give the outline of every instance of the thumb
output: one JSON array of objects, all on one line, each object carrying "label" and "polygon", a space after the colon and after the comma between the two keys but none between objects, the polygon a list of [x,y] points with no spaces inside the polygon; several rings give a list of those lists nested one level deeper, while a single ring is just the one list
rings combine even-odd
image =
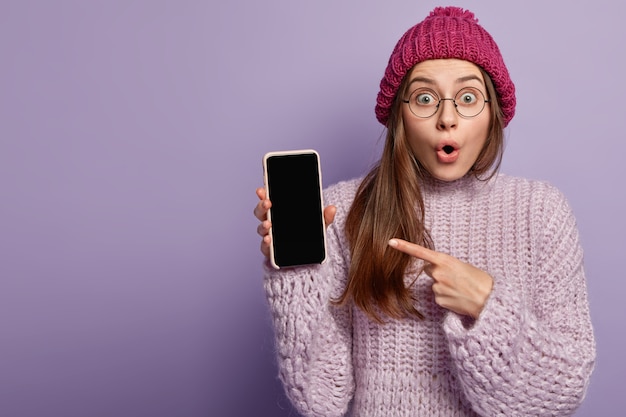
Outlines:
[{"label": "thumb", "polygon": [[336,207],[333,205],[328,205],[324,210],[324,218],[325,224],[327,227],[331,224],[333,223],[336,212]]}]

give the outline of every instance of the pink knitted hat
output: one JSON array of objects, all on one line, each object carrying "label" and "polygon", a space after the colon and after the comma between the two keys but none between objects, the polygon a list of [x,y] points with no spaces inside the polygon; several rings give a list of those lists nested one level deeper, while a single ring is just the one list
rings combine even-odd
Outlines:
[{"label": "pink knitted hat", "polygon": [[391,55],[384,76],[381,81],[375,111],[378,121],[386,126],[394,97],[405,75],[417,63],[431,59],[455,58],[472,62],[486,71],[494,82],[501,108],[504,115],[504,126],[508,125],[514,115],[516,102],[515,89],[498,47],[491,36],[480,25],[472,12],[456,7],[439,7],[434,9],[426,19],[412,27],[400,38]]}]

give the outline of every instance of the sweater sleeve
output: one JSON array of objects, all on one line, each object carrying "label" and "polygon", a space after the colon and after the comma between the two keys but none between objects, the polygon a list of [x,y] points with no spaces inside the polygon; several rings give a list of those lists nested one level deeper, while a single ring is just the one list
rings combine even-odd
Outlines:
[{"label": "sweater sleeve", "polygon": [[336,305],[332,301],[340,296],[345,274],[346,265],[341,253],[339,234],[335,225],[342,214],[338,212],[334,224],[329,227],[327,236],[328,246],[328,258],[325,264],[279,270],[275,270],[266,262],[264,266],[265,273],[264,286],[272,318],[275,336],[279,374],[287,395],[298,411],[305,416],[340,416],[346,413],[354,391],[354,381],[351,356],[352,337],[350,307]]},{"label": "sweater sleeve", "polygon": [[495,277],[492,292],[479,318],[469,328],[462,317],[452,313],[447,316],[444,326],[459,379],[467,397],[476,411],[485,416],[568,416],[573,414],[584,398],[594,364],[596,351],[588,304],[582,252],[575,220],[567,203],[561,193],[553,189],[548,192],[532,228],[537,231],[531,245],[535,265],[530,267],[533,275],[529,282],[521,283],[529,289],[524,290],[505,277]]}]

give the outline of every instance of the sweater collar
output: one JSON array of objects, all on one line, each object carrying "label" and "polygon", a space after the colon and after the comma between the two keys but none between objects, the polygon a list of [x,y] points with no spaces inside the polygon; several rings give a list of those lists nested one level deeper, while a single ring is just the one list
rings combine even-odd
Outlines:
[{"label": "sweater collar", "polygon": [[427,194],[446,196],[453,195],[474,195],[484,189],[495,180],[496,176],[491,179],[486,181],[477,179],[473,174],[467,174],[459,179],[452,181],[442,181],[429,176],[425,178],[421,179],[420,183],[423,187],[423,191]]}]

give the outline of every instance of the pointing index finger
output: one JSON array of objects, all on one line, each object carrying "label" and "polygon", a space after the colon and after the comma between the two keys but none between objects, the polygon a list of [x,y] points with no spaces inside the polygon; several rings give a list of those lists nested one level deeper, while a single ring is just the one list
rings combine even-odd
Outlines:
[{"label": "pointing index finger", "polygon": [[417,244],[406,241],[402,239],[396,238],[392,238],[388,243],[391,247],[402,252],[412,256],[423,260],[432,264],[437,264],[439,260],[439,253],[437,252]]}]

